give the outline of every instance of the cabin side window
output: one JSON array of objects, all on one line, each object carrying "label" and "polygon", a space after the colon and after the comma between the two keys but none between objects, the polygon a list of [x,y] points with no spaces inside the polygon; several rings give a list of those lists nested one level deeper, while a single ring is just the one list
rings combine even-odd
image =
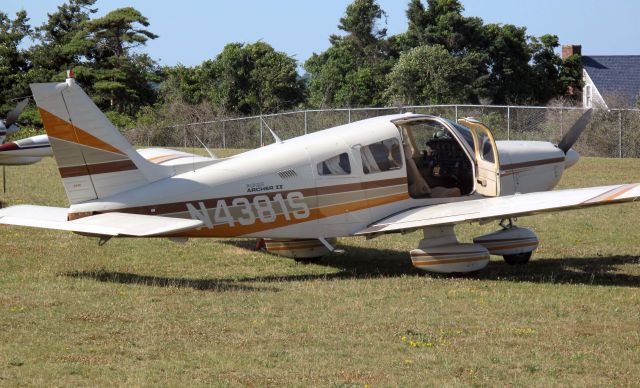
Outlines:
[{"label": "cabin side window", "polygon": [[349,158],[347,153],[341,153],[341,154],[325,160],[317,164],[317,170],[318,174],[322,176],[341,175],[349,175],[351,172],[351,168]]},{"label": "cabin side window", "polygon": [[363,173],[368,174],[377,173],[392,170],[399,169],[403,166],[402,157],[400,149],[400,141],[395,137],[361,147],[361,154],[363,169]]}]

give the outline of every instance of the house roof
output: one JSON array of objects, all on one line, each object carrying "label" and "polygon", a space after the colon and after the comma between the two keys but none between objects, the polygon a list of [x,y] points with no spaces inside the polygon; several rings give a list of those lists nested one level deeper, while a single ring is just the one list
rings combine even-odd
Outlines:
[{"label": "house roof", "polygon": [[609,100],[615,96],[619,96],[625,99],[630,106],[635,106],[636,102],[636,97],[640,95],[640,55],[605,55],[603,56],[582,56],[582,65],[598,90],[605,100]]}]

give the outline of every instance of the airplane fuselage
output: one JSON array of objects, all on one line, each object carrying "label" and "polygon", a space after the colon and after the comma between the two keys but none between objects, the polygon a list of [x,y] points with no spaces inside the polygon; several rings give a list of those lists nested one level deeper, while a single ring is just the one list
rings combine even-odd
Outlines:
[{"label": "airplane fuselage", "polygon": [[[482,197],[473,186],[461,195],[436,197],[428,196],[417,198],[408,191],[409,181],[406,162],[378,171],[370,171],[363,148],[375,143],[384,142],[402,144],[402,131],[391,120],[398,118],[407,119],[411,114],[381,117],[341,126],[276,143],[222,160],[214,164],[189,171],[108,197],[72,205],[69,211],[69,220],[107,212],[120,212],[196,219],[203,222],[203,228],[170,235],[178,237],[229,237],[310,238],[350,236],[380,218],[411,208],[449,202],[463,201]],[[552,144],[544,142],[497,142],[500,169],[498,174],[500,195],[549,190],[557,184],[565,168],[565,154]],[[460,148],[472,159],[472,146],[461,141]],[[476,179],[476,170],[467,171],[475,186],[481,184]],[[348,173],[337,168],[339,155],[341,164],[348,163]],[[332,165],[333,171],[328,171],[327,165]]]}]

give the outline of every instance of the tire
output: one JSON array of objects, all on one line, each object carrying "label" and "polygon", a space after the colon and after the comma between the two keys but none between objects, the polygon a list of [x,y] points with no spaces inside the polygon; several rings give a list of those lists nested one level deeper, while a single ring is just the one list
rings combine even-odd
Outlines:
[{"label": "tire", "polygon": [[529,262],[532,255],[532,252],[527,252],[523,253],[510,255],[504,255],[503,258],[506,263],[510,265],[523,265],[528,263]]}]

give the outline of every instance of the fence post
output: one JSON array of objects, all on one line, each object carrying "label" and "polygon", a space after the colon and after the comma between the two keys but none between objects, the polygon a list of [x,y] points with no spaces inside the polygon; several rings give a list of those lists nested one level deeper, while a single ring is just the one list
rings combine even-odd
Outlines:
[{"label": "fence post", "polygon": [[622,110],[620,110],[618,111],[619,131],[619,158],[622,158]]},{"label": "fence post", "polygon": [[304,133],[305,135],[308,134],[308,123],[307,112],[305,109],[304,114]]},{"label": "fence post", "polygon": [[560,134],[559,139],[562,139],[563,135],[564,115],[564,109],[562,106],[560,109]]},{"label": "fence post", "polygon": [[348,123],[351,123],[351,110],[349,107],[348,112]]},{"label": "fence post", "polygon": [[457,122],[458,118],[458,105],[455,105],[455,116],[454,121]]},{"label": "fence post", "polygon": [[226,149],[226,134],[225,121],[222,121],[222,135],[223,149]]},{"label": "fence post", "polygon": [[188,147],[187,146],[187,127],[186,124],[183,128],[184,145],[184,148]]},{"label": "fence post", "polygon": [[263,119],[261,114],[260,116],[260,143],[259,147],[262,147],[264,145],[263,140]]},{"label": "fence post", "polygon": [[510,106],[507,106],[507,140],[510,140],[510,128],[511,124],[510,119]]}]

